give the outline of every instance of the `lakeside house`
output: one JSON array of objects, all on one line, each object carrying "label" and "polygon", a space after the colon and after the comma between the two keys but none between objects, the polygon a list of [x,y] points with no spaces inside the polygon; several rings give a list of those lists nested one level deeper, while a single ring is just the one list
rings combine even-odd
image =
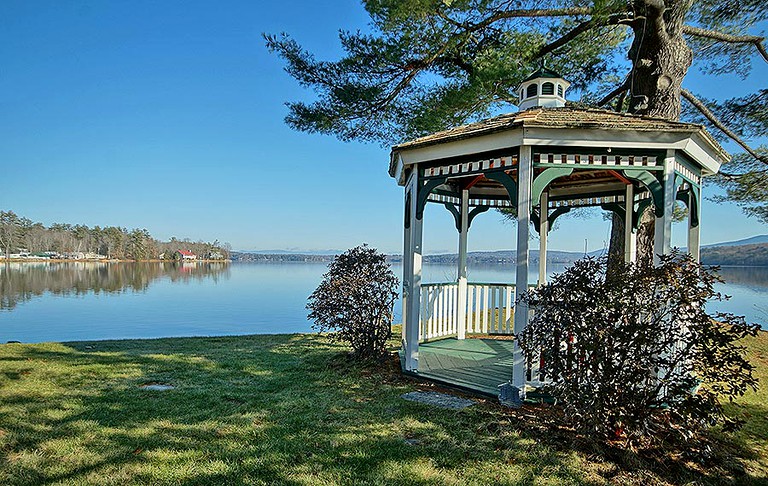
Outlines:
[{"label": "lakeside house", "polygon": [[192,261],[197,260],[197,255],[192,252],[193,251],[187,250],[177,250],[174,254],[174,259],[178,260],[187,261]]}]

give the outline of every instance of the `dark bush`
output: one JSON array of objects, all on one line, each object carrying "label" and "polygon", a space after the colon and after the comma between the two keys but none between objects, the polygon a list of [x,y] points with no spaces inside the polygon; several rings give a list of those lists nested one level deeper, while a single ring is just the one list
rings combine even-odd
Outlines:
[{"label": "dark bush", "polygon": [[335,257],[321,283],[310,296],[307,308],[310,312],[308,317],[316,323],[312,326],[321,332],[332,331],[330,337],[335,340],[347,342],[351,345],[354,357],[360,359],[379,358],[386,354],[386,343],[391,337],[391,327],[393,316],[393,307],[398,295],[399,282],[393,273],[384,255],[365,245],[361,245]]},{"label": "dark bush", "polygon": [[759,327],[745,323],[744,318],[724,313],[706,314],[706,301],[727,299],[713,289],[720,280],[714,269],[703,267],[686,255],[675,253],[663,258],[659,267],[620,264],[608,270],[606,260],[588,258],[580,261],[545,285],[522,296],[536,312],[519,338],[521,347],[529,360],[542,363],[546,378],[551,381],[545,388],[563,407],[565,417],[580,430],[605,437],[631,440],[663,437],[688,438],[696,436],[704,427],[719,423],[729,426],[738,425],[723,414],[722,399],[730,400],[757,386],[752,366],[745,358],[739,339],[757,333]]}]

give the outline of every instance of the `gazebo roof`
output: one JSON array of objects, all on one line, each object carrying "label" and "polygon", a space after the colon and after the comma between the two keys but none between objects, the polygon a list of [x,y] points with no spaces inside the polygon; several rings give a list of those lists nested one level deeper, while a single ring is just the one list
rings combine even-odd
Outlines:
[{"label": "gazebo roof", "polygon": [[[551,138],[553,142],[559,140],[565,134],[560,129],[582,129],[573,131],[584,135],[584,143],[603,143],[607,146],[619,147],[616,142],[624,139],[628,141],[625,145],[637,142],[647,146],[655,145],[659,148],[694,136],[710,155],[713,163],[703,164],[710,172],[716,172],[720,163],[729,160],[730,156],[701,125],[592,108],[577,108],[569,106],[553,108],[536,107],[525,111],[500,115],[492,118],[442,131],[396,145],[392,148],[389,172],[394,178],[397,173],[399,156],[404,153],[434,146],[452,144],[470,139],[477,139],[502,132],[522,129],[524,137],[536,129],[555,130]],[[413,161],[420,162],[428,159],[429,155],[424,155]],[[498,142],[488,147],[488,150],[499,149]],[[578,139],[570,138],[568,144],[578,144]],[[432,159],[449,156],[440,154]],[[521,143],[509,143],[510,147]],[[408,165],[412,161],[403,161]],[[605,136],[611,132],[610,138]],[[535,140],[531,143],[541,143]]]}]

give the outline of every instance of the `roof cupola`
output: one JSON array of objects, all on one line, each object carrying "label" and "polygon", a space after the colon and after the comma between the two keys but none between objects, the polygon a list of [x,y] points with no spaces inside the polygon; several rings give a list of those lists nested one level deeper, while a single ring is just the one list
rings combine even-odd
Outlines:
[{"label": "roof cupola", "polygon": [[571,84],[558,74],[543,65],[523,81],[518,88],[518,92],[519,100],[518,105],[520,112],[535,107],[564,107],[566,102],[565,92]]}]

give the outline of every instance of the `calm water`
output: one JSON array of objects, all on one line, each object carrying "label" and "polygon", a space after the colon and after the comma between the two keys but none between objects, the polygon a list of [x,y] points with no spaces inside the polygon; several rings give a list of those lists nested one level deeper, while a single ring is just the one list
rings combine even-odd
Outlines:
[{"label": "calm water", "polygon": [[[306,318],[306,298],[317,285],[326,269],[326,264],[285,263],[227,264],[173,264],[95,263],[20,263],[0,266],[0,343],[12,340],[27,342],[157,337],[306,332],[312,329]],[[765,327],[768,320],[768,268],[723,268],[721,273],[728,282],[719,289],[733,297],[732,301],[711,306],[710,310],[720,310],[741,314]],[[493,265],[469,268],[470,281],[493,282],[509,282],[515,280],[512,266]],[[452,281],[455,277],[454,266],[430,265],[424,271],[426,282]],[[534,283],[537,277],[533,272],[528,278]],[[563,271],[561,266],[549,269],[555,272]],[[396,266],[393,270],[401,276],[401,268]]]}]

